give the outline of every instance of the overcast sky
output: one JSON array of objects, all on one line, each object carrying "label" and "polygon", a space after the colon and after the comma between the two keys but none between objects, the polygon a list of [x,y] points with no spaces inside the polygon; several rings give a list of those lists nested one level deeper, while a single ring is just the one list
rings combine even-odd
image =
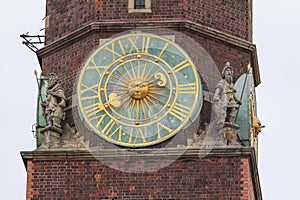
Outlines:
[{"label": "overcast sky", "polygon": [[[300,0],[281,1],[267,0],[254,0],[254,43],[257,45],[262,84],[258,86],[257,93],[259,117],[266,127],[259,136],[259,171],[263,195],[265,200],[300,200],[300,157],[299,153],[300,133],[297,127],[300,123],[299,117],[300,111],[300,60]],[[26,172],[19,153],[23,150],[34,150],[35,142],[31,132],[31,125],[35,123],[35,101],[37,93],[37,87],[35,78],[33,74],[34,69],[39,69],[39,65],[35,54],[21,44],[20,34],[28,32],[32,34],[42,34],[43,22],[45,7],[45,0],[18,0],[16,1],[2,1],[0,8],[0,42],[1,63],[0,71],[1,77],[0,81],[1,101],[0,108],[1,142],[0,153],[1,159],[0,171],[1,199],[25,199],[26,183]]]}]

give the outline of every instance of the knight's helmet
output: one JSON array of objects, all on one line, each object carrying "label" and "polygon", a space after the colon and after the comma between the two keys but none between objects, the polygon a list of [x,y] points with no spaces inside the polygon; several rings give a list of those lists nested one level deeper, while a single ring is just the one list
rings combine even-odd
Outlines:
[{"label": "knight's helmet", "polygon": [[225,76],[225,72],[227,68],[228,70],[228,68],[232,71],[233,71],[232,66],[231,68],[230,62],[226,62],[224,65],[222,72],[222,78],[226,77]]}]

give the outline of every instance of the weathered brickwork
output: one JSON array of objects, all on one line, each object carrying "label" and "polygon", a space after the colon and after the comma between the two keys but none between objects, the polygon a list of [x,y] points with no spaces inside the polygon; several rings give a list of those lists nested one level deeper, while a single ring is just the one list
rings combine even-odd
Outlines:
[{"label": "weathered brickwork", "polygon": [[75,84],[76,77],[79,70],[83,62],[90,53],[98,46],[99,42],[99,35],[91,35],[90,37],[86,37],[79,40],[71,44],[59,49],[54,52],[43,58],[43,73],[48,74],[52,71],[57,72],[60,79],[62,85],[65,90],[65,94],[68,98],[72,95]]},{"label": "weathered brickwork", "polygon": [[49,43],[54,41],[92,22],[109,22],[116,21],[125,23],[129,21],[154,21],[177,20],[183,20],[183,8],[177,5],[182,1],[178,0],[157,0],[152,3],[152,13],[128,13],[128,0],[114,1],[88,0],[82,0],[78,1],[68,0],[63,1],[59,0],[48,0],[46,15],[50,17],[49,22],[49,26],[46,31],[46,42]]},{"label": "weathered brickwork", "polygon": [[252,39],[252,23],[251,19],[252,11],[252,0],[216,0],[206,1],[184,0],[151,0],[151,13],[128,13],[128,0],[113,1],[93,0],[81,0],[77,1],[71,0],[47,0],[47,6],[46,15],[49,16],[49,25],[46,30],[46,43],[48,44],[66,35],[83,27],[92,22],[115,22],[115,21],[127,23],[128,22],[153,21],[169,21],[188,20],[246,40],[251,41]]},{"label": "weathered brickwork", "polygon": [[[243,200],[254,200],[255,195],[251,178],[252,175],[249,163],[249,158],[237,156],[231,157],[209,157],[201,159],[197,158],[181,158],[171,164],[167,167],[154,172],[138,173],[131,173],[119,171],[106,166],[102,163],[96,160],[77,159],[73,160],[64,159],[60,160],[54,158],[46,160],[35,159],[27,163],[28,174],[27,181],[27,199],[197,199],[220,200],[224,199]],[[154,159],[150,162],[154,164],[160,162]]]},{"label": "weathered brickwork", "polygon": [[27,185],[26,190],[26,199],[32,199],[33,195],[34,195],[37,193],[32,190],[33,181],[32,183],[33,179],[33,165],[32,161],[29,161],[26,163],[27,167],[27,182],[26,187]]},{"label": "weathered brickwork", "polygon": [[248,166],[249,166],[249,160],[244,158],[242,160],[242,169],[241,174],[243,177],[241,179],[243,183],[241,187],[248,188],[248,191],[242,191],[243,198],[241,199],[250,200],[255,200],[254,190],[252,182],[251,172]]},{"label": "weathered brickwork", "polygon": [[251,24],[252,8],[249,6],[253,4],[251,0],[215,0],[205,1],[189,0],[185,0],[185,18],[194,22],[202,24],[204,26],[210,27],[221,31],[228,34],[250,41],[252,40],[252,29]]}]

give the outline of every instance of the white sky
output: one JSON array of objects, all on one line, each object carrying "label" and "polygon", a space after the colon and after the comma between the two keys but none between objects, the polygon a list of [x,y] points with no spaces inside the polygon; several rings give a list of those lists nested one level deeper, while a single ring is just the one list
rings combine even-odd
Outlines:
[{"label": "white sky", "polygon": [[[259,116],[263,124],[267,126],[259,136],[259,172],[264,199],[279,200],[285,199],[300,200],[300,158],[299,153],[300,131],[296,128],[299,124],[300,98],[299,88],[300,84],[300,5],[300,0],[277,1],[271,0],[254,0],[254,42],[257,46],[262,83],[257,89],[258,106]],[[0,81],[1,101],[0,107],[1,113],[0,121],[1,129],[1,141],[0,154],[1,158],[0,177],[1,199],[25,199],[26,183],[26,172],[19,153],[22,150],[33,150],[35,146],[35,141],[31,133],[31,125],[35,123],[35,102],[37,90],[36,80],[33,74],[33,69],[39,69],[39,65],[35,54],[22,44],[19,35],[28,32],[32,34],[44,34],[38,30],[43,29],[43,21],[45,6],[45,0],[18,0],[16,1],[2,1],[0,8],[0,44],[1,65],[0,70],[1,77]]]}]

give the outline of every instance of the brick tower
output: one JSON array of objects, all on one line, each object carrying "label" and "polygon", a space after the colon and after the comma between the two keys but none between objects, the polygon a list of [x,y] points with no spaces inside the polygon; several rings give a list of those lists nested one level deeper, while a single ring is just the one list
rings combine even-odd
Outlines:
[{"label": "brick tower", "polygon": [[[252,0],[237,1],[231,0],[130,0],[113,1],[96,0],[47,0],[46,9],[45,46],[36,52],[41,65],[40,90],[37,111],[37,150],[21,152],[27,172],[27,188],[26,199],[256,199],[262,199],[257,167],[257,138],[261,125],[256,116],[255,87],[260,84],[260,79],[256,48],[252,41]],[[168,83],[156,86],[140,79],[153,69],[146,68],[147,63],[152,63],[155,68],[171,66],[177,56],[163,55],[171,45],[192,61],[186,65],[174,64],[173,69],[165,72],[159,80],[163,82],[164,78],[171,83],[173,74],[177,81],[188,80],[192,73],[186,69],[192,64],[196,70],[195,77],[199,77],[199,87],[194,82],[178,83],[178,86],[166,89],[175,92],[175,98],[169,92],[168,103],[182,95],[184,102],[195,97],[200,106],[191,107],[180,104],[176,100],[161,107],[171,114],[170,123],[181,122],[173,128],[158,114],[152,118],[145,110],[153,111],[151,100],[143,106],[143,101],[154,90],[165,87]],[[230,66],[233,73],[234,91],[241,104],[236,107],[234,124],[223,119],[222,127],[214,137],[208,137],[214,122],[214,109],[216,92],[221,79],[225,80],[226,66]],[[115,127],[121,117],[105,120],[99,113],[109,108],[118,114],[117,106],[122,108],[122,99],[114,96],[117,92],[109,93],[109,84],[115,84],[118,89],[117,81],[126,82],[126,76],[122,79],[116,77],[118,66],[122,75],[127,58],[131,64],[145,62],[144,68],[137,64],[137,68],[127,73],[139,76],[125,88],[131,99],[126,107],[130,115],[136,116],[127,140],[125,125]],[[93,97],[79,96],[87,91],[98,93],[96,99],[107,93],[107,102],[97,106],[96,114],[82,102]],[[82,74],[85,66],[91,71],[99,73],[97,83],[113,77],[116,82],[107,81],[107,85],[102,87],[100,83],[94,88],[83,84],[89,83]],[[145,136],[151,134],[138,126],[143,123],[139,116],[149,117],[158,129],[153,141]],[[104,59],[113,59],[105,68],[95,62],[93,67],[89,62],[91,57],[99,55]],[[153,99],[160,103],[166,94],[158,93]],[[48,111],[49,104],[58,106],[62,110]],[[102,123],[93,124],[93,119],[100,118]],[[92,128],[99,127],[101,138]],[[80,110],[81,102],[83,107],[82,112],[88,113],[86,119]],[[159,49],[160,56],[154,56],[155,48]],[[143,98],[133,93],[141,91]],[[154,37],[158,41],[151,46]],[[146,83],[146,91],[140,89]],[[189,123],[184,117],[192,119]],[[90,81],[96,75],[90,75]],[[162,42],[167,44],[158,47]],[[51,86],[53,82],[59,86]],[[157,72],[154,76],[162,74]],[[129,41],[126,45],[125,38]]]}]

